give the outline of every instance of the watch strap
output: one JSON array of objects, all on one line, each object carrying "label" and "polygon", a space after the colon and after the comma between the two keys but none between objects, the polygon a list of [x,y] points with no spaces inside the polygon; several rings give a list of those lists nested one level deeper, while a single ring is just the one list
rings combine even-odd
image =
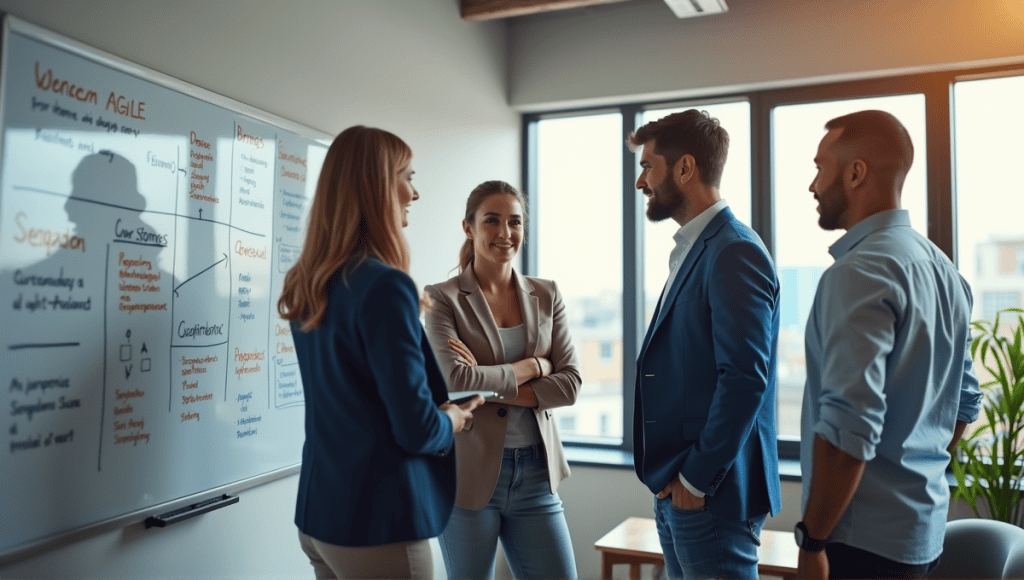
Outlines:
[{"label": "watch strap", "polygon": [[804,523],[801,521],[796,524],[796,532],[795,537],[798,541],[799,548],[809,552],[820,552],[826,549],[827,543],[827,539],[815,539],[810,536]]}]

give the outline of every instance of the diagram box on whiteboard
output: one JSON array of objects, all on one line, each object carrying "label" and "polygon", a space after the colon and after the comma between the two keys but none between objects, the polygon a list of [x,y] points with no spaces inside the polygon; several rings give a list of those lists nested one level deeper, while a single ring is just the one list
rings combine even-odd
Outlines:
[{"label": "diagram box on whiteboard", "polygon": [[280,273],[286,273],[290,269],[297,259],[300,252],[301,248],[284,244],[279,244],[278,248],[279,252],[278,267]]}]

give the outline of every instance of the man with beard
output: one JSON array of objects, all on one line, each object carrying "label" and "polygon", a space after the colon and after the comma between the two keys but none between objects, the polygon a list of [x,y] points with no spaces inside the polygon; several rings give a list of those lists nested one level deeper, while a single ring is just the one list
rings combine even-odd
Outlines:
[{"label": "man with beard", "polygon": [[837,261],[822,275],[805,331],[807,375],[803,402],[801,456],[804,506],[803,521],[796,525],[800,574],[807,578],[921,578],[936,565],[942,547],[950,493],[944,471],[966,424],[978,417],[981,395],[970,357],[970,319],[972,299],[968,285],[941,250],[910,227],[908,213],[900,208],[901,190],[913,159],[913,147],[907,131],[895,117],[882,111],[864,111],[829,120],[815,158],[817,174],[810,188],[819,204],[819,225],[825,230],[847,230],[828,250]]},{"label": "man with beard", "polygon": [[642,147],[640,176],[636,185],[649,199],[647,213],[652,222],[671,218],[680,225],[670,260],[670,272],[638,357],[635,383],[634,454],[636,475],[655,494],[654,509],[669,578],[711,578],[756,579],[758,537],[767,515],[780,511],[780,496],[775,419],[776,377],[776,343],[779,330],[779,284],[771,258],[757,234],[734,217],[718,190],[730,142],[727,131],[705,113],[690,109],[645,125],[627,138],[632,151]]}]

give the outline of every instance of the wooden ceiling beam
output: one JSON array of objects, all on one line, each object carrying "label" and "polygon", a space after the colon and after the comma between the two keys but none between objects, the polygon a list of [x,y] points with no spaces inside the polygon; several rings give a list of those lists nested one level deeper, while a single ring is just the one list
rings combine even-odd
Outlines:
[{"label": "wooden ceiling beam", "polygon": [[626,0],[459,0],[461,17],[466,21],[479,21],[504,18],[579,7],[620,2]]}]

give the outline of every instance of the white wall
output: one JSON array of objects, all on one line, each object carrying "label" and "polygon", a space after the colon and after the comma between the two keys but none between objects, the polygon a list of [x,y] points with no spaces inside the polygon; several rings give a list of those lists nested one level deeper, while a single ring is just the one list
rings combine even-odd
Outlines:
[{"label": "white wall", "polygon": [[1019,0],[988,0],[972,2],[957,0],[870,0],[851,2],[832,0],[727,0],[729,10],[726,14],[677,20],[662,0],[633,0],[593,8],[511,20],[510,103],[518,110],[539,110],[551,107],[705,95],[759,87],[802,84],[808,79],[845,79],[874,74],[878,71],[972,61],[1012,58],[1024,62],[1024,4]]},{"label": "white wall", "polygon": [[[519,117],[506,106],[506,26],[501,23],[466,24],[459,19],[456,0],[305,0],[294,2],[263,0],[172,1],[92,0],[0,0],[0,10],[158,71],[331,134],[357,123],[389,129],[405,139],[414,151],[415,182],[422,196],[411,208],[407,233],[413,253],[412,274],[420,286],[447,279],[463,236],[459,224],[466,196],[475,184],[487,179],[502,179],[519,184]],[[240,503],[164,529],[143,530],[141,524],[70,539],[65,545],[0,569],[2,578],[310,578],[312,570],[298,545],[293,519],[297,475],[242,492]]]}]

